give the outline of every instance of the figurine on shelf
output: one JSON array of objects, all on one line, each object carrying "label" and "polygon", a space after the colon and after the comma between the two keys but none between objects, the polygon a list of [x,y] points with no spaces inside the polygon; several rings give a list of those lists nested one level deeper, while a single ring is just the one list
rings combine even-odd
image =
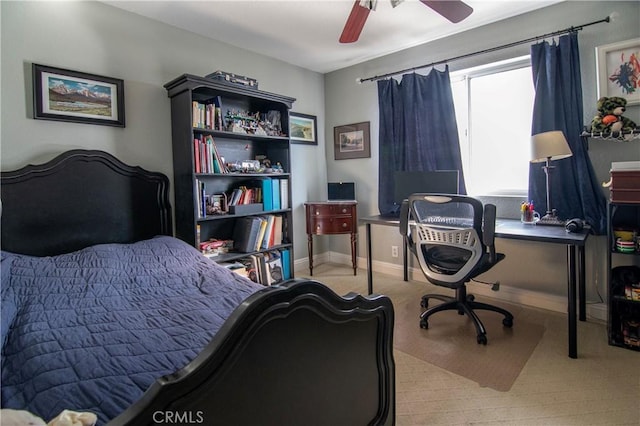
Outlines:
[{"label": "figurine on shelf", "polygon": [[626,109],[627,100],[621,97],[603,97],[598,100],[597,105],[598,113],[593,119],[591,125],[591,133],[608,134],[621,132],[626,133],[632,133],[636,128],[636,124],[630,119],[623,116]]}]

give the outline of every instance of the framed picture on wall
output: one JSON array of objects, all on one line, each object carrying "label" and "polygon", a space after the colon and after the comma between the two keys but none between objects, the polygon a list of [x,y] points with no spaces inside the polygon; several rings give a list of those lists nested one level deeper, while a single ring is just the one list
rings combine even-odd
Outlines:
[{"label": "framed picture on wall", "polygon": [[124,100],[124,87],[123,80],[75,71],[34,64],[32,65],[34,98],[34,119],[41,119],[125,127]]},{"label": "framed picture on wall", "polygon": [[370,147],[370,122],[362,122],[353,124],[338,126],[334,127],[334,156],[336,160],[359,158],[367,158],[371,156]]},{"label": "framed picture on wall", "polygon": [[290,112],[289,117],[290,137],[291,143],[315,145],[318,145],[317,134],[317,117],[312,115]]},{"label": "framed picture on wall", "polygon": [[597,94],[598,98],[605,97],[624,97],[627,101],[627,105],[640,104],[640,38],[628,40],[596,47],[597,75]]}]

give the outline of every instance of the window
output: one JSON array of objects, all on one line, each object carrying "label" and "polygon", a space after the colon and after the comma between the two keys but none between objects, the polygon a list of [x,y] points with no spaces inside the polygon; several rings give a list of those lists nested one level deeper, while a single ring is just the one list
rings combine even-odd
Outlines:
[{"label": "window", "polygon": [[457,72],[451,74],[453,96],[459,133],[464,174],[468,193],[472,195],[501,195],[526,196],[528,189],[528,180],[532,111],[534,99],[534,92],[530,56]]}]

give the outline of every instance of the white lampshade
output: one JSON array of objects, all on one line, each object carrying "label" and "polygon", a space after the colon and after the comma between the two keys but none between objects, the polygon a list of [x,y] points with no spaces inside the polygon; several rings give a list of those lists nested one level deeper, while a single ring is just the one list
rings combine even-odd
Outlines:
[{"label": "white lampshade", "polygon": [[554,160],[562,159],[572,156],[572,153],[564,135],[562,131],[549,131],[533,135],[531,139],[531,162],[536,163],[546,161],[547,159]]}]

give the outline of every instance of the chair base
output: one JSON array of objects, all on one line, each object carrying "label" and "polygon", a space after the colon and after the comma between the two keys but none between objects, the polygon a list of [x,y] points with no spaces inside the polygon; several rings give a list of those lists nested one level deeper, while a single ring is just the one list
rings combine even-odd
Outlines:
[{"label": "chair base", "polygon": [[486,331],[483,324],[474,311],[475,310],[486,310],[504,314],[503,325],[510,328],[513,324],[513,315],[505,309],[495,306],[475,301],[473,295],[467,294],[465,285],[456,289],[456,297],[452,297],[438,294],[427,294],[422,297],[421,304],[422,308],[428,308],[428,299],[436,299],[445,302],[428,309],[423,312],[420,317],[420,327],[424,329],[428,329],[428,317],[438,312],[448,310],[457,310],[460,315],[466,314],[473,322],[475,326],[477,334],[477,343],[487,345]]}]

